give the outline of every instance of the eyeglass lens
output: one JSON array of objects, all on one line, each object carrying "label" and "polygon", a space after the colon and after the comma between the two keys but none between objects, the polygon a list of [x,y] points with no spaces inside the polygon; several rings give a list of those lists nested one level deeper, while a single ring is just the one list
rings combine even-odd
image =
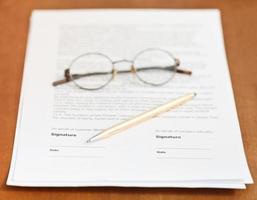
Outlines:
[{"label": "eyeglass lens", "polygon": [[167,83],[175,74],[176,67],[175,64],[176,64],[175,60],[172,55],[165,51],[156,49],[149,49],[151,50],[147,50],[143,51],[137,55],[134,61],[134,65],[138,78],[144,82],[153,85],[161,85]]},{"label": "eyeglass lens", "polygon": [[70,73],[71,77],[75,84],[81,88],[86,89],[92,90],[101,88],[107,84],[112,80],[113,72],[112,74],[113,69],[113,65],[111,61],[109,58],[101,54],[89,53],[91,54],[85,54],[75,59],[72,63],[70,67]]}]

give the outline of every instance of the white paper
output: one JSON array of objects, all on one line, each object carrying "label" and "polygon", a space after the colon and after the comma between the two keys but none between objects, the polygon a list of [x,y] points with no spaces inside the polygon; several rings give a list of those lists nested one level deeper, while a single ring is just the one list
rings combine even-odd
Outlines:
[{"label": "white paper", "polygon": [[[16,135],[11,166],[7,184],[22,186],[121,186],[154,187],[209,187],[244,188],[244,183],[253,183],[245,158],[223,43],[219,11],[215,10],[75,10],[70,11],[34,11],[31,20],[31,26],[25,66]],[[63,78],[63,72],[75,57],[88,52],[100,52],[107,55],[114,60],[127,59],[131,60],[139,51],[152,47],[165,49],[181,60],[181,66],[193,71],[193,76],[178,75],[166,85],[159,87],[154,87],[142,84],[134,75],[119,75],[106,87],[97,91],[83,91],[71,83],[55,87],[50,84],[54,81]],[[164,103],[190,92],[197,92],[197,97],[180,107],[107,139],[88,145],[85,141],[102,130],[156,106]],[[123,63],[114,67],[125,69],[129,67]]]}]

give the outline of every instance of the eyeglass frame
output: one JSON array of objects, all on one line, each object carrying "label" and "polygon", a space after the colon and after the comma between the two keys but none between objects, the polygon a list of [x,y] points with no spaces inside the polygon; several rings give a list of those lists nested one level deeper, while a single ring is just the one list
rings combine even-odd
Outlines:
[{"label": "eyeglass frame", "polygon": [[[164,49],[158,48],[147,48],[137,53],[133,60],[124,59],[113,61],[111,58],[104,54],[99,52],[90,52],[82,54],[74,58],[71,62],[68,68],[64,70],[64,79],[55,81],[51,85],[56,86],[63,84],[73,81],[74,84],[81,89],[86,90],[98,90],[103,88],[109,84],[116,77],[117,73],[127,73],[131,72],[131,73],[136,75],[139,80],[146,84],[154,86],[160,86],[164,85],[170,81],[173,77],[172,75],[167,81],[166,81],[162,83],[158,84],[148,82],[144,80],[137,74],[137,70],[134,65],[135,62],[138,56],[147,51],[151,51],[156,50],[161,51],[167,53],[173,60],[174,58],[175,64],[167,67],[169,67],[175,68],[174,69],[173,73],[179,73],[188,75],[192,75],[192,71],[184,69],[177,69],[180,65],[180,61],[179,59],[174,57],[170,52]],[[111,74],[112,72],[112,77],[103,85],[97,88],[85,88],[76,83],[75,79],[72,77],[75,76],[70,74],[70,70],[72,66],[76,61],[82,57],[89,55],[97,55],[102,56],[109,60],[112,65],[112,69]],[[124,62],[131,63],[130,70],[120,70],[120,71],[115,68],[115,64],[119,63],[120,63]]]}]

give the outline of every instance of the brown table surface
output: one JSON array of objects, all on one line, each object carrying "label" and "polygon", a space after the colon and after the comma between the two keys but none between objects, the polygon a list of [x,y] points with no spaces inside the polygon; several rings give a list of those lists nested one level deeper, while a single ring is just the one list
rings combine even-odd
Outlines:
[{"label": "brown table surface", "polygon": [[257,185],[249,185],[246,190],[206,189],[179,189],[171,188],[167,189],[157,188],[153,189],[141,188],[114,188],[112,187],[102,188],[28,188],[10,187],[6,186],[6,180],[10,164],[14,138],[22,77],[23,68],[26,45],[28,35],[29,19],[32,9],[56,9],[79,8],[217,8],[221,9],[226,50],[239,119],[241,127],[244,145],[249,165],[253,178],[256,178],[257,170],[257,103],[257,1],[252,0],[159,0],[40,0],[0,0],[0,137],[0,181],[1,185],[0,192],[0,200],[17,199],[118,199],[140,199],[144,200],[157,199],[176,199],[185,200],[195,199],[199,200],[212,199],[240,199],[244,200],[257,199]]}]

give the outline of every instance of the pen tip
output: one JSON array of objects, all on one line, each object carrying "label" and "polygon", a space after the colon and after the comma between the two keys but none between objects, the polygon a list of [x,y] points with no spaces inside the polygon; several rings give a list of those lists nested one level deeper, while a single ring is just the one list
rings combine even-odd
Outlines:
[{"label": "pen tip", "polygon": [[89,138],[86,142],[86,143],[90,143],[91,141]]},{"label": "pen tip", "polygon": [[194,93],[194,96],[198,95],[196,94],[198,93]]}]

